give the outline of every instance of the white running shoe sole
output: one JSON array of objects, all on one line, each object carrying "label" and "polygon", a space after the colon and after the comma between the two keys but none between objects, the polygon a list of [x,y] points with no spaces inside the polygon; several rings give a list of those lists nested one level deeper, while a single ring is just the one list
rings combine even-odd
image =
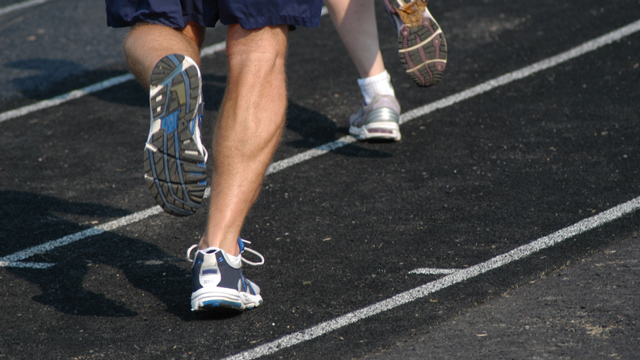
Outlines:
[{"label": "white running shoe sole", "polygon": [[182,55],[168,55],[159,61],[153,69],[150,87],[150,129],[144,152],[144,167],[145,179],[150,190],[157,203],[168,213],[179,216],[193,215],[201,205],[207,184],[206,171],[207,153],[201,142],[200,132],[202,117],[201,80],[200,71],[193,60]]}]

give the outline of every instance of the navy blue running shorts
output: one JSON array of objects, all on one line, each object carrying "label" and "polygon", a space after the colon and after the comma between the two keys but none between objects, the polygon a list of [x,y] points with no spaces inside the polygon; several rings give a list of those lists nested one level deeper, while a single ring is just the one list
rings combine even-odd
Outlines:
[{"label": "navy blue running shorts", "polygon": [[140,22],[159,24],[181,29],[192,21],[206,27],[213,27],[219,20],[223,25],[239,24],[245,29],[255,29],[267,26],[285,25],[309,27],[313,28],[319,26],[322,0],[106,0],[107,26],[116,27],[128,27]]}]

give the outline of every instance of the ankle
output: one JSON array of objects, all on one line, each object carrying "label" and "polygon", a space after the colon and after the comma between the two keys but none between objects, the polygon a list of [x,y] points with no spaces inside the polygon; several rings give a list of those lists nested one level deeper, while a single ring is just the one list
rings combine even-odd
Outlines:
[{"label": "ankle", "polygon": [[395,96],[395,92],[390,80],[390,75],[386,70],[378,75],[362,79],[358,79],[358,85],[360,86],[361,92],[363,96],[365,105],[369,104],[373,98],[377,95],[386,95]]},{"label": "ankle", "polygon": [[212,240],[207,239],[207,237],[203,236],[200,241],[198,245],[198,250],[204,250],[210,248],[215,248],[220,249],[226,252],[230,256],[239,256],[240,250],[237,240],[230,244],[224,242]]}]

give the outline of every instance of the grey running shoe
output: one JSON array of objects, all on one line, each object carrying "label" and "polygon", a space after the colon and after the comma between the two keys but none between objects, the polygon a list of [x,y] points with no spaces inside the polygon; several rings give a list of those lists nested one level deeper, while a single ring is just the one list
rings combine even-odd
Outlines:
[{"label": "grey running shoe", "polygon": [[385,95],[376,95],[369,105],[361,107],[358,112],[350,117],[350,127],[349,132],[359,140],[399,141],[401,138],[399,127],[399,117],[401,109],[396,97]]},{"label": "grey running shoe", "polygon": [[399,55],[402,66],[418,86],[427,87],[435,85],[439,82],[445,70],[447,61],[447,46],[444,34],[427,8],[427,0],[385,0],[385,7],[390,16],[391,20],[398,29],[398,37]]},{"label": "grey running shoe", "polygon": [[[198,245],[193,245],[187,252],[187,258],[193,262],[192,271],[192,286],[191,305],[192,311],[214,311],[222,308],[238,310],[252,309],[263,303],[260,293],[260,288],[254,283],[244,277],[242,270],[242,261],[254,265],[260,265],[264,263],[264,258],[259,253],[244,247],[243,243],[248,241],[238,238],[241,251],[240,258],[234,261],[225,251],[215,248],[194,251]],[[241,254],[245,250],[249,251],[261,258],[261,262],[251,262],[243,258]]]},{"label": "grey running shoe", "polygon": [[206,174],[206,163],[208,155],[201,142],[201,129],[203,106],[201,92],[201,76],[197,64],[189,57],[173,54],[165,57],[156,64],[152,73],[150,87],[150,129],[144,152],[144,165],[145,179],[154,198],[165,211],[173,215],[185,216],[194,214],[201,205],[207,183]]}]

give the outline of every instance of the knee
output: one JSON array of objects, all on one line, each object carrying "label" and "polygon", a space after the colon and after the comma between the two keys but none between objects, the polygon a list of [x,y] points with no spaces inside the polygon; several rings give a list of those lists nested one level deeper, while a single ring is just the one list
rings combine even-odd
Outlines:
[{"label": "knee", "polygon": [[259,68],[269,68],[280,67],[284,68],[287,48],[287,34],[288,28],[285,26],[271,26],[259,29],[251,30],[242,29],[239,25],[230,25],[227,40],[227,54],[230,67],[244,67],[249,66],[254,69]]},{"label": "knee", "polygon": [[183,29],[176,29],[163,25],[144,23],[139,23],[131,27],[123,42],[123,46],[126,54],[138,54],[144,57],[156,55],[161,52],[163,56],[170,53],[179,53],[190,56],[199,64],[199,57],[200,49],[204,40],[205,32],[205,28],[195,23],[191,22]]},{"label": "knee", "polygon": [[180,31],[187,39],[189,39],[198,50],[199,51],[202,47],[204,42],[206,29],[202,26],[192,21],[192,22],[188,23],[186,27]]}]

